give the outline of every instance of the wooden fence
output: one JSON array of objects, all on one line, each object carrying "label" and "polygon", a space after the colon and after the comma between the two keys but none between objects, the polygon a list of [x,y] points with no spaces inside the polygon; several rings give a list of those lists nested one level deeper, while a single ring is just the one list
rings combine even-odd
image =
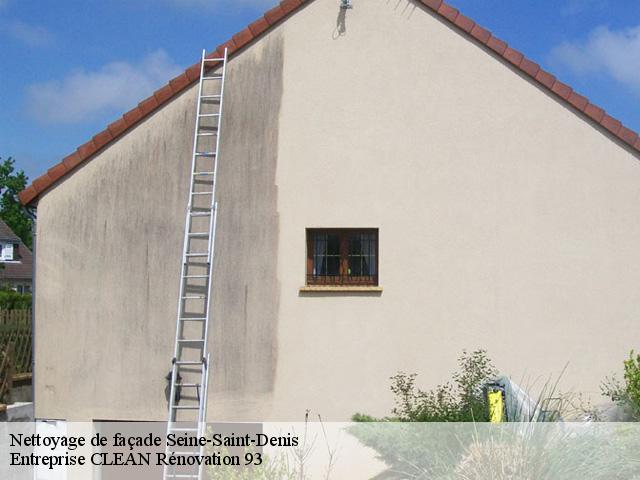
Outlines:
[{"label": "wooden fence", "polygon": [[12,387],[13,383],[14,366],[13,363],[13,352],[12,345],[8,345],[5,349],[0,349],[0,411],[4,411],[4,402],[8,402],[8,397]]},{"label": "wooden fence", "polygon": [[29,379],[32,374],[32,333],[31,310],[0,310],[0,403],[6,399],[14,381]]},{"label": "wooden fence", "polygon": [[26,374],[32,372],[32,331],[31,310],[2,310],[0,313],[0,351],[5,351],[10,344],[12,346],[13,356],[14,374]]}]

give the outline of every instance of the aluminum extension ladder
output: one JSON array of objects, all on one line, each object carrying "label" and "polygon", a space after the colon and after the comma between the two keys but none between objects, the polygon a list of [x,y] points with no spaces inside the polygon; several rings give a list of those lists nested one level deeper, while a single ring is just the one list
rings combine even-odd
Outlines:
[{"label": "aluminum extension ladder", "polygon": [[[213,294],[212,281],[217,211],[217,203],[215,199],[219,148],[227,58],[226,48],[223,57],[207,57],[204,50],[202,54],[196,113],[189,196],[186,216],[174,353],[170,375],[169,406],[167,434],[190,437],[203,435],[206,421],[209,357],[207,342],[210,319],[210,300]],[[203,466],[164,466],[163,479],[180,478],[202,479]],[[166,455],[180,456],[205,454],[204,447],[167,447]]]}]

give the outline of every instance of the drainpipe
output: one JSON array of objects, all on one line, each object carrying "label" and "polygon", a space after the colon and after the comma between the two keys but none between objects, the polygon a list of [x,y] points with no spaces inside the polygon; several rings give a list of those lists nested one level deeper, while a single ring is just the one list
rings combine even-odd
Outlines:
[{"label": "drainpipe", "polygon": [[37,216],[35,210],[30,215],[32,219],[32,286],[31,290],[32,298],[32,313],[31,317],[32,333],[32,401],[34,409],[34,421],[36,420],[35,416],[36,394],[35,353],[36,351],[35,347],[36,343],[35,316],[36,308],[35,307],[36,281],[36,263],[37,227],[36,229]]}]

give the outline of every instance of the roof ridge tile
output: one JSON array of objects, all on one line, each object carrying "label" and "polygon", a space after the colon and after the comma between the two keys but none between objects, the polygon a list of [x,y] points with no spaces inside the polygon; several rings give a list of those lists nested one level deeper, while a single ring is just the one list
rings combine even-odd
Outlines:
[{"label": "roof ridge tile", "polygon": [[487,46],[496,52],[500,55],[501,55],[505,52],[508,47],[507,43],[499,39],[492,34],[486,44]]},{"label": "roof ridge tile", "polygon": [[443,2],[438,9],[437,13],[441,15],[447,19],[455,24],[456,19],[459,14],[459,10]]}]

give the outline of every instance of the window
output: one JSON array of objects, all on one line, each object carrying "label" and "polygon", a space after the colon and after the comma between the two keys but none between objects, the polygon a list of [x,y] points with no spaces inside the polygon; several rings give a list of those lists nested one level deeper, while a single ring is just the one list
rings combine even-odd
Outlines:
[{"label": "window", "polygon": [[378,229],[307,229],[307,285],[353,285],[374,286],[378,285]]},{"label": "window", "polygon": [[5,261],[13,261],[14,259],[14,245],[10,243],[2,243],[4,244],[0,244],[0,260]]}]

